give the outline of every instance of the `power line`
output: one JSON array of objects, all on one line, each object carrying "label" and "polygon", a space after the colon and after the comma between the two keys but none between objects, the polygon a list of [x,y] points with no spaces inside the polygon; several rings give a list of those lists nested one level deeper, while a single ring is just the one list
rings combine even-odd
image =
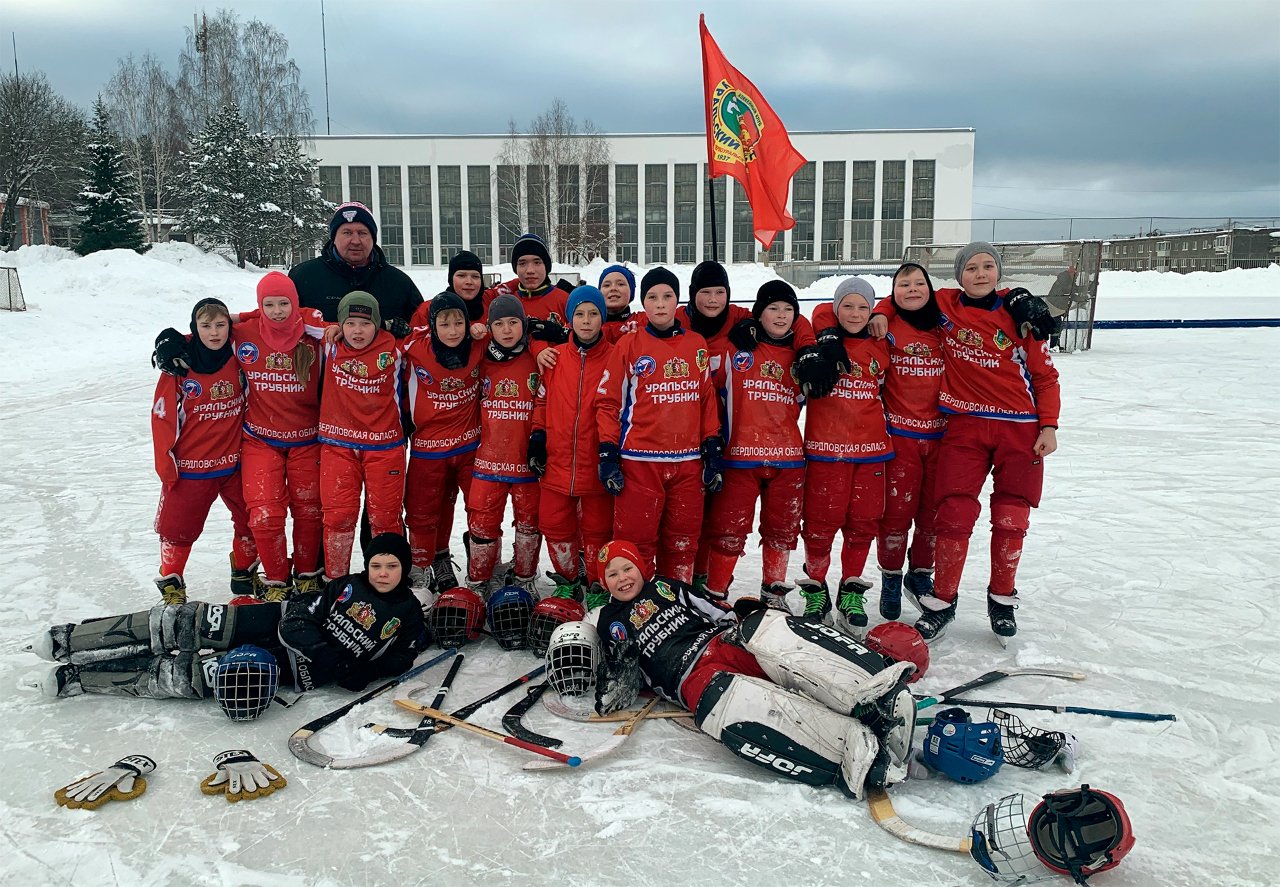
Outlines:
[{"label": "power line", "polygon": [[1109,188],[1075,188],[1029,187],[990,185],[981,185],[975,184],[974,189],[988,189],[1011,190],[1034,192],[1044,191],[1093,193],[1146,193],[1169,194],[1226,193],[1275,193],[1280,192],[1280,188],[1224,189],[1131,189]]}]

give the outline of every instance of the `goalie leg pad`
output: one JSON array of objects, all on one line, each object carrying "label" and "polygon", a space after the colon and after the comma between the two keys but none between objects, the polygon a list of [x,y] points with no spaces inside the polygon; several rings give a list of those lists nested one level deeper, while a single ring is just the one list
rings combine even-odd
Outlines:
[{"label": "goalie leg pad", "polygon": [[[151,631],[151,610],[90,620],[70,626],[70,630],[54,640],[60,641],[59,661],[66,661],[76,664],[87,664],[110,660],[137,657],[153,652],[153,637]],[[54,629],[65,629],[62,625]]]},{"label": "goalie leg pad", "polygon": [[809,785],[837,784],[860,799],[863,795],[863,785],[880,748],[873,734],[858,721],[841,715],[813,701],[787,691],[763,679],[723,672],[714,676],[698,701],[694,720],[701,730],[724,744],[737,755],[778,774]]},{"label": "goalie leg pad", "polygon": [[740,644],[754,655],[767,675],[781,687],[798,692],[841,714],[850,714],[856,707],[875,701],[895,687],[903,672],[914,672],[914,664],[901,662],[887,666],[883,657],[832,627],[771,610],[755,613],[742,622],[739,632]]},{"label": "goalie leg pad", "polygon": [[83,691],[87,693],[145,698],[201,698],[203,694],[199,660],[190,653],[182,653],[175,656],[144,656],[97,663],[80,669],[78,679]]}]

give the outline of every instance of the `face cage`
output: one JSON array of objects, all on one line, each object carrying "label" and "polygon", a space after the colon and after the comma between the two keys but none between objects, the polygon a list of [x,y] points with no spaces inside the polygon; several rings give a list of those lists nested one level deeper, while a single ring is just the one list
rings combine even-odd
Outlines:
[{"label": "face cage", "polygon": [[1067,735],[1060,731],[1047,731],[1040,728],[1028,727],[1015,715],[999,709],[990,709],[990,720],[997,724],[1000,730],[1006,763],[1028,769],[1039,769],[1055,761],[1067,746]]},{"label": "face cage", "polygon": [[973,820],[971,827],[971,856],[994,881],[1012,885],[1030,883],[1051,878],[1055,876],[1037,857],[1028,833],[1025,800],[1022,794],[1012,794],[982,809]]},{"label": "face cage", "polygon": [[234,721],[254,721],[269,708],[277,690],[280,670],[277,664],[241,662],[218,668],[215,674],[214,695],[227,717]]},{"label": "face cage", "polygon": [[547,655],[547,673],[549,685],[568,705],[586,696],[589,704],[595,687],[595,649],[592,645],[577,643],[568,643],[550,648]]},{"label": "face cage", "polygon": [[465,645],[478,637],[481,624],[481,620],[472,609],[447,604],[442,606],[438,603],[431,611],[428,620],[431,631],[442,648],[460,647]]},{"label": "face cage", "polygon": [[537,656],[545,657],[551,636],[555,629],[567,621],[556,616],[543,613],[533,613],[529,619],[526,642],[529,649]]},{"label": "face cage", "polygon": [[493,637],[504,650],[524,649],[528,642],[528,634],[533,606],[528,600],[500,604],[490,610],[490,631]]}]

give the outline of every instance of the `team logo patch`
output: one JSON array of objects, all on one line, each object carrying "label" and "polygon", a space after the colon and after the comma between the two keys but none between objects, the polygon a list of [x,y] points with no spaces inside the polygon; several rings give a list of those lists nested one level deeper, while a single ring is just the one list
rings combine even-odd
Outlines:
[{"label": "team logo patch", "polygon": [[869,363],[869,368],[871,376],[879,376],[882,372],[882,368],[877,359],[876,358],[872,358]]},{"label": "team logo patch", "polygon": [[378,367],[381,371],[386,369],[393,363],[393,356],[388,352],[383,352],[378,355],[377,362]]},{"label": "team logo patch", "polygon": [[235,395],[235,390],[233,385],[228,381],[224,380],[220,380],[210,387],[210,397],[214,400],[221,400],[230,398]]},{"label": "team logo patch", "polygon": [[676,597],[674,590],[665,582],[659,581],[655,583],[655,589],[658,595],[669,601],[675,601]]},{"label": "team logo patch", "polygon": [[607,563],[609,559],[606,548],[602,547],[598,552],[597,557],[597,562],[603,565]]},{"label": "team logo patch", "polygon": [[633,370],[636,375],[643,377],[647,377],[656,371],[656,360],[652,357],[647,355],[643,355],[635,361]]},{"label": "team logo patch", "polygon": [[643,600],[634,604],[629,620],[636,629],[640,629],[645,623],[657,613],[658,607],[653,601]]},{"label": "team logo patch", "polygon": [[242,363],[247,364],[252,364],[259,358],[259,351],[256,345],[250,342],[244,342],[239,347],[236,352],[238,360]]},{"label": "team logo patch", "polygon": [[530,374],[527,381],[528,389],[531,395],[536,395],[538,390],[540,378],[538,373],[535,372]]},{"label": "team logo patch", "polygon": [[470,374],[471,379],[477,378],[479,375],[479,366],[473,368]]},{"label": "team logo patch", "polygon": [[956,340],[963,344],[977,346],[983,345],[983,339],[980,333],[974,330],[966,328],[962,328],[956,331],[955,336]]},{"label": "team logo patch", "polygon": [[482,382],[482,396],[487,399],[490,395],[492,390],[492,380],[486,376]]},{"label": "team logo patch", "polygon": [[926,358],[932,356],[932,350],[930,346],[921,342],[907,344],[903,350],[905,354],[915,357]]},{"label": "team logo patch", "polygon": [[861,365],[856,363],[853,363],[848,374],[851,378],[858,379],[863,377],[863,371]]},{"label": "team logo patch", "polygon": [[415,367],[415,376],[423,385],[430,385],[434,383],[434,380],[430,373],[423,367]]},{"label": "team logo patch", "polygon": [[782,382],[784,375],[784,371],[781,365],[777,362],[772,360],[767,360],[761,365],[760,374],[762,378]]},{"label": "team logo patch", "polygon": [[504,378],[499,380],[494,390],[495,396],[505,398],[512,398],[519,397],[520,393],[518,384],[515,380],[508,378]]},{"label": "team logo patch", "polygon": [[440,388],[442,392],[450,393],[462,390],[467,386],[462,380],[455,377],[444,377],[440,382]]},{"label": "team logo patch", "polygon": [[625,642],[628,637],[627,629],[623,623],[616,621],[609,626],[609,635],[612,640],[616,642]]},{"label": "team logo patch", "polygon": [[727,81],[722,79],[714,87],[710,101],[709,115],[712,131],[712,148],[715,162],[745,165],[756,159],[756,145],[760,140],[763,129],[763,119],[751,98],[738,90]]},{"label": "team logo patch", "polygon": [[735,370],[739,372],[745,372],[754,366],[754,356],[751,352],[739,351],[734,354],[732,359],[732,363]]},{"label": "team logo patch", "polygon": [[183,392],[187,397],[194,398],[198,397],[202,394],[203,389],[199,382],[194,379],[188,378],[182,382],[181,388]]},{"label": "team logo patch", "polygon": [[1001,350],[1004,350],[1008,348],[1012,345],[1012,341],[1003,331],[998,329],[993,336],[993,341],[996,347]]},{"label": "team logo patch", "polygon": [[687,361],[678,357],[673,357],[665,362],[663,369],[664,378],[668,379],[679,378],[685,378],[689,376],[689,365]]},{"label": "team logo patch", "polygon": [[290,355],[276,352],[269,355],[265,358],[264,365],[267,370],[289,370],[293,369],[293,362]]},{"label": "team logo patch", "polygon": [[352,607],[347,610],[347,614],[363,628],[367,630],[371,628],[376,620],[372,606],[367,602],[360,601],[353,603]]},{"label": "team logo patch", "polygon": [[393,617],[385,623],[380,633],[380,639],[385,640],[391,637],[398,629],[400,625],[400,621],[397,617]]},{"label": "team logo patch", "polygon": [[567,326],[566,322],[561,318],[559,314],[552,310],[549,315],[549,321],[553,322],[561,326]]},{"label": "team logo patch", "polygon": [[339,369],[351,376],[362,378],[368,378],[369,374],[367,365],[361,360],[351,359],[339,364]]},{"label": "team logo patch", "polygon": [[700,372],[706,370],[709,364],[709,359],[707,349],[698,349],[696,353],[695,360],[697,366]]},{"label": "team logo patch", "polygon": [[352,595],[353,591],[353,587],[351,584],[347,584],[337,599],[337,603],[345,603]]},{"label": "team logo patch", "polygon": [[347,223],[352,222],[355,218],[356,214],[356,210],[348,210],[343,212],[343,216]]}]

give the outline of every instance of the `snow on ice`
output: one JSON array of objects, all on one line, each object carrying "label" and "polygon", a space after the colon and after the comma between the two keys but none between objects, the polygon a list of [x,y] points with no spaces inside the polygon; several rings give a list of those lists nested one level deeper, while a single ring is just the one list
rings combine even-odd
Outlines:
[{"label": "snow on ice", "polygon": [[[152,606],[157,542],[150,526],[158,491],[148,436],[152,338],[162,326],[185,327],[192,303],[207,295],[250,308],[257,275],[178,243],[148,253],[106,252],[80,258],[52,247],[25,248],[0,260],[19,267],[30,311],[0,315],[2,496],[0,622],[0,740],[5,760],[0,805],[4,885],[567,885],[974,885],[989,883],[970,859],[903,844],[873,825],[865,808],[834,791],[801,787],[740,761],[712,742],[663,721],[646,722],[618,755],[578,772],[523,772],[524,753],[457,731],[437,736],[420,752],[382,768],[337,772],[318,770],[291,757],[285,743],[293,729],[350,698],[338,689],[314,693],[249,725],[228,722],[213,703],[84,697],[50,702],[33,688],[44,665],[21,648],[46,626]],[[1014,790],[1033,795],[1083,781],[1112,791],[1126,802],[1138,843],[1120,867],[1093,880],[1098,886],[1231,887],[1274,884],[1280,795],[1276,709],[1280,676],[1272,608],[1280,566],[1280,412],[1273,384],[1280,330],[1098,331],[1091,352],[1056,357],[1065,392],[1060,451],[1050,458],[1043,507],[1035,512],[1021,573],[1020,634],[1006,652],[991,639],[981,600],[987,564],[983,524],[975,538],[956,625],[937,646],[921,690],[942,690],[998,666],[1043,665],[1087,672],[1081,684],[1020,676],[983,690],[983,697],[1177,713],[1176,723],[1147,723],[1025,711],[1024,721],[1077,734],[1082,750],[1075,775],[1004,768],[988,783],[908,782],[892,792],[901,816],[932,831],[960,834],[982,805]],[[1280,267],[1216,274],[1103,273],[1099,318],[1277,316]],[[129,753],[146,753],[159,763],[145,796],[90,812],[58,808],[52,791]],[[290,785],[267,799],[231,805],[196,789],[218,751],[244,747],[280,769]],[[456,708],[534,667],[534,658],[485,643],[472,646],[447,708]],[[217,505],[187,570],[193,599],[226,600],[230,523]],[[386,741],[359,729],[369,719],[408,726],[416,720],[380,697],[319,737],[330,752],[349,753]],[[526,722],[578,752],[599,743],[611,728],[560,721],[537,706]],[[730,269],[735,300],[748,303],[771,269],[739,265]],[[414,269],[424,294],[443,287],[444,270]],[[495,728],[514,694],[477,714],[476,722]],[[760,563],[751,545],[738,573],[748,578]],[[821,281],[801,296],[826,298],[834,281]],[[578,269],[592,282],[603,265]]]}]

